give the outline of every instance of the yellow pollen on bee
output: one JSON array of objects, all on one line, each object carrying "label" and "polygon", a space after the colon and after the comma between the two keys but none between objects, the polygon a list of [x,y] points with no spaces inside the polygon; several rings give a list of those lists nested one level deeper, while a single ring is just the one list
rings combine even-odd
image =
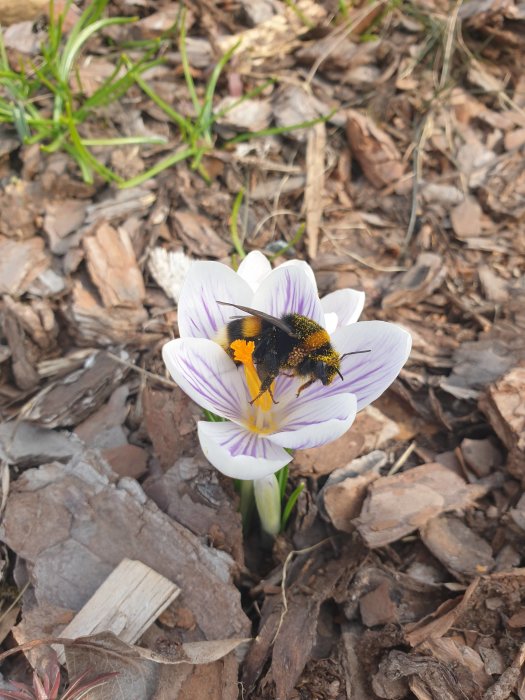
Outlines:
[{"label": "yellow pollen on bee", "polygon": [[327,332],[323,329],[322,329],[309,335],[304,339],[303,344],[305,346],[309,349],[314,349],[319,348],[326,344],[330,342],[330,338]]},{"label": "yellow pollen on bee", "polygon": [[[253,341],[247,341],[240,339],[231,342],[230,347],[234,353],[233,360],[243,364],[245,375],[250,396],[254,399],[261,392],[261,381],[253,361],[253,353],[255,349],[255,345]],[[272,405],[271,394],[267,391],[252,404],[265,412],[269,411]]]}]

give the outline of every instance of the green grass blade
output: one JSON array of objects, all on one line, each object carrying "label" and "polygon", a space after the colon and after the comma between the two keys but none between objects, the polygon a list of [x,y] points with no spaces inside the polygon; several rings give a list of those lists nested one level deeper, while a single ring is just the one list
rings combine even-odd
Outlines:
[{"label": "green grass blade", "polygon": [[282,135],[296,130],[309,128],[319,123],[325,122],[331,118],[337,111],[337,107],[326,115],[310,120],[299,123],[277,127],[272,127],[263,130],[252,132],[246,132],[225,142],[228,145],[233,145],[237,143],[244,142],[256,138],[273,135]]},{"label": "green grass blade", "polygon": [[197,119],[197,128],[209,139],[211,139],[210,129],[213,122],[213,99],[219,78],[224,68],[231,58],[241,42],[240,40],[224,53],[215,67],[207,84],[205,93],[203,106]]},{"label": "green grass blade", "polygon": [[240,258],[242,259],[246,257],[246,253],[239,237],[238,228],[238,217],[244,194],[244,189],[241,189],[236,196],[232,209],[230,220],[230,233],[232,242],[235,249]]},{"label": "green grass blade", "polygon": [[244,102],[249,99],[252,99],[260,94],[269,86],[275,84],[276,80],[275,78],[270,78],[260,85],[247,92],[242,96],[227,106],[212,115],[212,121],[213,123],[225,116],[231,111]]},{"label": "green grass blade", "polygon": [[66,46],[62,54],[59,66],[59,76],[62,81],[66,82],[71,71],[73,63],[82,47],[93,34],[108,26],[125,24],[137,21],[138,17],[116,17],[112,18],[99,19],[88,26],[79,33],[74,42]]},{"label": "green grass blade", "polygon": [[101,146],[118,146],[135,145],[158,144],[160,145],[168,143],[164,137],[150,136],[132,136],[128,137],[100,138],[85,139],[84,137],[81,141],[85,147],[92,146],[98,147]]},{"label": "green grass blade", "polygon": [[141,76],[137,76],[136,81],[139,86],[148,97],[178,126],[181,131],[181,135],[184,140],[188,140],[188,136],[194,132],[194,128],[190,121],[185,118],[164,101],[148,84]]},{"label": "green grass blade", "polygon": [[289,498],[283,511],[281,522],[281,532],[285,528],[288,520],[301,492],[303,491],[305,486],[304,483],[300,483],[292,493]]},{"label": "green grass blade", "polygon": [[294,246],[299,243],[305,231],[305,223],[303,222],[299,226],[297,231],[291,240],[282,248],[276,253],[275,253],[269,257],[270,262],[272,262],[278,257],[285,253]]},{"label": "green grass blade", "polygon": [[184,160],[191,158],[195,153],[195,148],[188,148],[164,159],[151,168],[135,177],[119,183],[119,188],[124,189],[136,186],[154,177],[166,169]]},{"label": "green grass blade", "polygon": [[287,465],[280,469],[275,475],[277,479],[279,486],[281,502],[285,495],[286,486],[288,481],[289,469]]},{"label": "green grass blade", "polygon": [[184,76],[189,94],[196,114],[199,114],[201,110],[201,105],[197,95],[194,82],[191,73],[191,69],[188,58],[186,47],[186,9],[184,8],[181,17],[181,26],[179,40],[179,48]]}]

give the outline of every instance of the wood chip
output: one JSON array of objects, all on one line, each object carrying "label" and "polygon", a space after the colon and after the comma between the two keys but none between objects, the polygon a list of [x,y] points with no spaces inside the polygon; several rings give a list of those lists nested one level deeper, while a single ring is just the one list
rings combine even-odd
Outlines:
[{"label": "wood chip", "polygon": [[390,136],[376,125],[370,118],[354,110],[347,110],[346,134],[352,154],[358,161],[365,175],[374,187],[379,189],[388,185],[398,182],[404,173],[405,168],[398,150]]},{"label": "wood chip", "polygon": [[[124,558],[99,587],[73,619],[61,632],[61,636],[73,639],[105,631],[113,632],[123,641],[131,644],[135,643],[146,630],[180,593],[180,589],[173,583],[140,561]],[[65,662],[65,655],[62,650],[58,655],[61,663]]]},{"label": "wood chip", "polygon": [[412,267],[407,272],[395,277],[393,282],[394,290],[385,295],[382,301],[382,308],[391,308],[403,306],[413,306],[427,298],[440,287],[447,274],[447,268],[442,257],[434,253],[421,253]]},{"label": "wood chip", "polygon": [[226,257],[229,253],[232,247],[230,242],[223,240],[214,229],[210,221],[206,216],[192,212],[188,210],[180,210],[173,213],[172,218],[173,224],[178,236],[187,246],[191,253],[200,258],[212,256],[220,259]]},{"label": "wood chip", "polygon": [[145,297],[145,289],[143,279],[127,232],[122,228],[116,229],[104,222],[96,230],[94,235],[84,237],[83,241],[89,273],[100,294],[105,307],[126,306],[136,307],[141,305]]},{"label": "wood chip", "polygon": [[83,367],[73,372],[62,379],[51,383],[43,389],[23,407],[20,414],[22,418],[51,428],[76,425],[85,419],[109,397],[115,387],[119,385],[129,370],[123,365],[116,362],[105,351],[96,351],[85,363]]},{"label": "wood chip", "polygon": [[467,196],[464,201],[454,207],[450,213],[452,227],[456,236],[461,240],[474,236],[479,236],[481,232],[481,216],[482,210],[475,197]]},{"label": "wood chip", "polygon": [[47,254],[44,250],[44,239],[36,237],[25,240],[18,240],[10,239],[0,236],[0,294],[9,294],[16,297],[25,293],[31,284],[43,271],[49,267],[50,262]]},{"label": "wood chip", "polygon": [[308,133],[306,156],[306,178],[305,199],[307,247],[310,259],[315,258],[317,253],[319,232],[323,210],[323,204],[325,169],[326,129],[326,124],[322,122],[314,126]]},{"label": "wood chip", "polygon": [[482,496],[488,488],[480,485],[467,485],[463,479],[438,463],[429,463],[392,476],[381,477],[372,483],[360,516],[353,521],[368,547],[379,547],[395,541],[423,526],[432,518],[445,511],[460,510],[471,507],[476,499]]},{"label": "wood chip", "polygon": [[297,451],[294,460],[294,471],[302,476],[323,475],[346,466],[356,458],[375,450],[382,449],[399,434],[399,428],[395,421],[391,420],[375,407],[369,406],[358,414],[351,430],[346,432],[342,437],[328,445],[308,450]]},{"label": "wood chip", "polygon": [[520,366],[511,370],[487,390],[480,398],[479,407],[487,416],[492,426],[497,434],[509,451],[508,469],[525,483],[525,366]]},{"label": "wood chip", "polygon": [[473,576],[487,573],[491,571],[495,564],[492,554],[492,549],[489,544],[468,527],[458,518],[450,516],[442,516],[429,520],[421,530],[421,539],[438,560],[454,575],[461,579],[466,576],[468,580]]}]

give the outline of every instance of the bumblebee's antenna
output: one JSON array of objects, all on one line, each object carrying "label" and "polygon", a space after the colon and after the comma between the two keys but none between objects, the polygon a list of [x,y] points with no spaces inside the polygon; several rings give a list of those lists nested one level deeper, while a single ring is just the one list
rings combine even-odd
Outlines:
[{"label": "bumblebee's antenna", "polygon": [[355,351],[346,353],[341,356],[340,359],[341,360],[345,357],[351,355],[357,354],[361,354],[371,352],[370,348],[369,350]]}]

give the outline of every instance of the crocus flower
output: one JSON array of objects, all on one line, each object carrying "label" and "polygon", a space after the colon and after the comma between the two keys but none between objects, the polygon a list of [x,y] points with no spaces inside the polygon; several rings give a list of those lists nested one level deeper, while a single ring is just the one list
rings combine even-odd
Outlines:
[{"label": "crocus flower", "polygon": [[[178,315],[180,338],[169,342],[163,348],[164,361],[174,380],[196,403],[228,421],[198,423],[198,434],[204,454],[219,471],[233,478],[256,480],[275,473],[293,459],[286,449],[305,449],[323,445],[338,438],[351,426],[357,411],[372,402],[392,383],[407,359],[411,345],[410,334],[396,325],[379,321],[356,322],[364,303],[364,293],[348,289],[336,291],[320,300],[313,272],[304,261],[292,261],[273,270],[262,253],[253,252],[243,260],[237,272],[218,262],[196,262],[189,271],[179,300]],[[273,386],[274,404],[268,393],[250,404],[260,391],[261,383],[252,359],[253,343],[238,341],[235,359],[243,364],[239,368],[217,341],[227,324],[243,313],[230,306],[219,305],[218,301],[247,306],[279,318],[290,313],[296,313],[314,320],[329,332],[333,348],[340,354],[369,351],[344,357],[340,368],[343,380],[337,377],[327,387],[318,380],[297,396],[297,390],[305,379],[280,375]]]}]

